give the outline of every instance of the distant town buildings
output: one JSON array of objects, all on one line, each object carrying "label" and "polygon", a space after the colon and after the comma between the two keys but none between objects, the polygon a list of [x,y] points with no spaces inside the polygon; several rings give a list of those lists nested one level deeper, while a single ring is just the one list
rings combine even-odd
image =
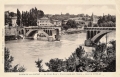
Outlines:
[{"label": "distant town buildings", "polygon": [[77,23],[80,24],[84,24],[88,25],[89,22],[92,22],[93,24],[97,24],[98,20],[98,17],[94,15],[93,16],[93,12],[91,16],[84,16],[80,17],[79,15],[79,17],[69,18],[69,20],[73,20]]},{"label": "distant town buildings", "polygon": [[83,17],[77,17],[73,18],[69,18],[69,20],[73,20],[78,24],[84,24],[85,22],[85,20],[83,20]]},{"label": "distant town buildings", "polygon": [[[37,21],[36,25],[37,24],[36,26],[58,26],[67,25],[65,24],[69,21],[67,20],[74,20],[78,25],[79,26],[89,25],[89,23],[91,23],[93,27],[94,24],[97,24],[99,19],[97,15],[96,17],[92,12],[92,15],[91,16],[82,14],[78,15],[80,14],[76,15],[64,14],[61,13],[60,15],[54,14],[56,15],[47,14],[45,15],[41,18],[40,19],[38,16]],[[9,11],[5,11],[6,18],[10,19],[9,20],[7,24],[4,25],[9,26],[15,27],[16,25],[17,27],[17,22],[16,24],[17,20],[17,17],[15,13],[9,13]]]},{"label": "distant town buildings", "polygon": [[[78,25],[79,26],[89,25],[90,22],[92,25],[97,24],[98,20],[98,16],[95,16],[92,12],[92,15],[91,16],[82,14],[75,15],[71,15],[68,13],[64,14],[60,13],[62,14],[54,14],[56,15],[47,14],[45,15],[41,18],[40,19],[38,16],[37,21],[36,25],[37,24],[36,26],[58,26],[67,25],[65,24],[69,21],[67,20],[74,20]],[[12,27],[18,26],[17,25],[16,21],[17,23],[17,17],[15,13],[11,12],[9,14],[9,11],[5,11],[5,14],[7,18],[11,19],[12,20],[8,22],[10,23],[5,24],[6,26],[11,24]],[[24,20],[26,20],[26,21],[30,18]]]}]

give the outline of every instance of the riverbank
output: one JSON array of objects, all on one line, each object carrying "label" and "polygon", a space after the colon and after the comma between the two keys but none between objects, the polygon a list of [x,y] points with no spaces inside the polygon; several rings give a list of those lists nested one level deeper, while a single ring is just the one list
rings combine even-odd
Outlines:
[{"label": "riverbank", "polygon": [[5,36],[5,41],[9,41],[22,39],[24,38],[23,35],[17,35],[19,36],[13,35],[8,35],[10,36]]}]

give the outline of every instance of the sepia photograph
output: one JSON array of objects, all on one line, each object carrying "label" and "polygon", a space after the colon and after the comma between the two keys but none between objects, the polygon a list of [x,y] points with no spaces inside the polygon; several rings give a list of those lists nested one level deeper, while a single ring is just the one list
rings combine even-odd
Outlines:
[{"label": "sepia photograph", "polygon": [[4,52],[4,72],[58,72],[116,72],[116,6],[111,4],[105,5],[101,5],[95,4],[91,5],[87,4],[5,4],[4,7],[4,31],[5,29],[4,38],[5,43]]}]

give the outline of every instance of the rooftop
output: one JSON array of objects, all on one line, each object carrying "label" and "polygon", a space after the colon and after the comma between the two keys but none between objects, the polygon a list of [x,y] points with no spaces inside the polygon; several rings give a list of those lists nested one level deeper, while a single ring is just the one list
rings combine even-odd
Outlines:
[{"label": "rooftop", "polygon": [[76,17],[72,18],[70,18],[68,19],[77,20],[82,19],[84,17]]},{"label": "rooftop", "polygon": [[48,20],[50,18],[46,17],[41,17],[43,18],[39,18],[37,19],[44,20]]},{"label": "rooftop", "polygon": [[17,16],[13,16],[15,17],[10,17],[13,19],[17,19]]},{"label": "rooftop", "polygon": [[55,21],[61,21],[59,20],[52,20]]}]

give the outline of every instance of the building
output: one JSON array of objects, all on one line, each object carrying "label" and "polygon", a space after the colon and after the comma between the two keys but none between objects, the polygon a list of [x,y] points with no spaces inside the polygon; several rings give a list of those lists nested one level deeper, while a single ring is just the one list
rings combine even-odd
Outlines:
[{"label": "building", "polygon": [[53,25],[50,20],[50,19],[46,17],[41,17],[43,18],[38,18],[37,21],[37,25],[40,26],[53,26]]},{"label": "building", "polygon": [[74,21],[78,24],[85,24],[85,21],[83,20],[76,20]]},{"label": "building", "polygon": [[17,16],[13,17],[11,17],[12,23],[12,27],[13,27],[17,26],[17,22],[16,24],[17,20]]},{"label": "building", "polygon": [[63,25],[67,25],[66,24],[68,20],[63,20],[62,23]]},{"label": "building", "polygon": [[93,24],[97,24],[98,20],[98,17],[96,16],[92,13],[91,19],[92,23]]},{"label": "building", "polygon": [[[84,17],[75,17],[73,18],[69,18],[69,20],[74,20],[78,25],[78,27],[81,27],[85,25],[85,21],[86,22]],[[84,19],[83,20],[83,18],[84,18]]]},{"label": "building", "polygon": [[83,17],[75,17],[73,18],[69,18],[69,20],[82,20]]},{"label": "building", "polygon": [[56,26],[61,26],[62,25],[62,21],[58,20],[53,20],[53,24]]}]

